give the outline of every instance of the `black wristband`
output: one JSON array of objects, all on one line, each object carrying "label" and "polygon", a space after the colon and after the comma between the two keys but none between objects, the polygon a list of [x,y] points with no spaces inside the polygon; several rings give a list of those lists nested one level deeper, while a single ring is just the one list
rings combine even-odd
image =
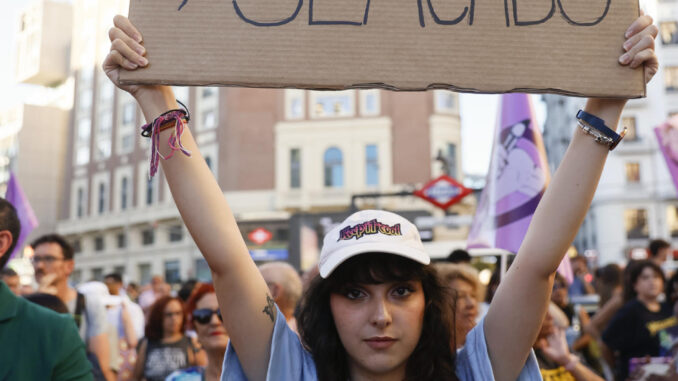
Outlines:
[{"label": "black wristband", "polygon": [[623,138],[623,135],[618,134],[613,130],[606,126],[604,121],[600,118],[597,117],[582,110],[579,110],[576,116],[577,118],[593,128],[594,128],[604,135],[612,140],[612,144],[610,146],[610,150],[613,150]]}]

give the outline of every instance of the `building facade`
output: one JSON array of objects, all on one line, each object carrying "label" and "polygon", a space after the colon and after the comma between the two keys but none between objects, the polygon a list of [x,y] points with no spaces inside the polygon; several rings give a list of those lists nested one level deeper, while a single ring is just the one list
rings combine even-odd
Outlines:
[{"label": "building facade", "polygon": [[[623,113],[619,128],[628,127],[628,132],[622,143],[610,154],[590,210],[575,243],[580,251],[589,249],[596,250],[599,264],[614,262],[624,263],[630,258],[644,255],[649,239],[661,238],[678,243],[678,205],[677,192],[668,172],[663,156],[659,150],[654,128],[678,112],[678,1],[659,0],[645,3],[646,11],[655,18],[661,32],[655,45],[660,64],[659,72],[647,87],[647,97],[629,101]],[[560,161],[576,125],[575,114],[583,105],[584,100],[548,95],[544,97],[547,103],[548,116],[545,126],[544,137],[549,160],[553,170]]]}]

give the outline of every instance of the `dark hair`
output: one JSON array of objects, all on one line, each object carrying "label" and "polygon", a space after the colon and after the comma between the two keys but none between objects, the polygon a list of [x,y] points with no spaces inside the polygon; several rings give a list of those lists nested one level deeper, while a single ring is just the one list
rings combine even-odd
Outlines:
[{"label": "dark hair", "polygon": [[600,297],[599,306],[603,306],[612,296],[616,288],[622,284],[622,269],[616,264],[609,264],[595,270],[595,288]]},{"label": "dark hair", "polygon": [[186,280],[188,281],[183,282],[180,289],[177,293],[179,297],[183,302],[187,302],[197,284],[198,284],[197,280],[193,279]]},{"label": "dark hair", "polygon": [[157,299],[150,308],[148,319],[145,329],[145,336],[150,341],[160,341],[163,337],[164,333],[163,331],[164,327],[163,323],[165,308],[172,301],[176,301],[181,305],[182,311],[182,322],[181,326],[182,332],[185,327],[186,319],[184,307],[183,303],[179,297],[164,296]]},{"label": "dark hair", "polygon": [[457,249],[453,251],[452,251],[448,257],[447,258],[447,262],[454,263],[470,263],[471,261],[471,257],[467,250],[461,249]]},{"label": "dark hair", "polygon": [[185,312],[187,317],[188,325],[192,328],[192,314],[195,309],[198,302],[201,298],[207,294],[211,293],[215,293],[215,289],[211,283],[197,283],[194,288],[186,304]]},{"label": "dark hair", "polygon": [[650,258],[653,258],[657,256],[660,250],[671,246],[672,245],[668,242],[662,239],[655,239],[651,241],[650,242],[648,248],[648,253]]},{"label": "dark hair", "polygon": [[110,278],[117,283],[122,283],[122,277],[120,274],[116,273],[110,273],[106,275],[105,274],[104,279]]},{"label": "dark hair", "polygon": [[43,293],[35,293],[27,295],[23,297],[31,302],[47,308],[60,313],[70,313],[67,307],[57,296],[49,294]]},{"label": "dark hair", "polygon": [[21,230],[21,225],[17,215],[17,212],[15,208],[10,202],[3,198],[0,198],[0,231],[8,230],[12,237],[12,242],[6,253],[0,253],[0,269],[4,268],[10,257],[17,245]]},{"label": "dark hair", "polygon": [[677,291],[675,286],[678,284],[678,272],[675,272],[667,282],[666,281],[665,288],[665,296],[667,301],[673,306],[678,300],[678,299],[673,296],[673,294]]},{"label": "dark hair", "polygon": [[39,245],[49,243],[56,243],[61,247],[64,259],[68,260],[72,260],[74,253],[73,249],[71,245],[63,236],[56,234],[48,234],[40,237],[34,240],[31,245],[35,250]]},{"label": "dark hair", "polygon": [[4,278],[5,277],[11,277],[18,276],[18,273],[12,269],[8,267],[6,268],[0,268],[0,277]]},{"label": "dark hair", "polygon": [[634,288],[635,285],[642,272],[647,268],[651,268],[662,280],[665,285],[666,281],[666,278],[660,266],[650,260],[639,260],[641,261],[636,261],[629,265],[628,276],[625,280],[624,293],[624,301],[629,301],[634,299],[637,297],[637,293]]},{"label": "dark hair", "polygon": [[316,365],[318,379],[325,381],[344,381],[350,377],[346,351],[340,340],[330,308],[330,294],[342,291],[347,284],[378,284],[386,282],[420,280],[426,300],[423,326],[419,342],[407,362],[405,380],[457,380],[455,373],[456,352],[451,349],[454,319],[447,290],[440,282],[433,266],[420,264],[406,258],[390,254],[370,253],[354,257],[341,264],[326,280],[316,275],[301,303],[298,325],[300,335],[304,344],[311,353]]}]

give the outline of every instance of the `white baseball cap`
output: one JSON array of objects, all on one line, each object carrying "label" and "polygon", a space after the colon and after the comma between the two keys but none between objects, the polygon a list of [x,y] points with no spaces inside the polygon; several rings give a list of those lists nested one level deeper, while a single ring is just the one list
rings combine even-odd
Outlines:
[{"label": "white baseball cap", "polygon": [[321,252],[318,266],[321,277],[326,278],[341,264],[353,256],[366,253],[387,253],[401,256],[426,265],[430,263],[430,258],[425,250],[416,226],[406,219],[394,213],[378,210],[363,210],[353,214],[326,234]]}]

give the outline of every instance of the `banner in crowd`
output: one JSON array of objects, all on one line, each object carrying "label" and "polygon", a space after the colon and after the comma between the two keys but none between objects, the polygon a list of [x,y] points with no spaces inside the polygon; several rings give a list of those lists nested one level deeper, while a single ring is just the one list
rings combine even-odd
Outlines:
[{"label": "banner in crowd", "polygon": [[[527,94],[503,94],[501,100],[498,121],[495,133],[489,171],[467,242],[469,248],[500,248],[517,253],[529,226],[533,214],[545,191],[550,179],[549,169],[542,137],[530,98]],[[572,272],[567,255],[558,271],[572,282]]]},{"label": "banner in crowd", "polygon": [[661,125],[655,128],[655,133],[658,140],[658,144],[667,164],[668,169],[677,191],[678,191],[678,115],[671,118]]},{"label": "banner in crowd", "polygon": [[130,2],[129,18],[141,31],[151,66],[120,75],[122,83],[156,83],[179,85],[226,85],[275,88],[286,87],[318,89],[377,88],[408,90],[443,88],[466,92],[547,92],[573,95],[635,98],[645,94],[643,68],[631,69],[618,64],[626,29],[640,13],[636,0],[563,1],[521,0],[456,2],[436,0],[399,1],[341,0],[140,0]]},{"label": "banner in crowd", "polygon": [[13,205],[16,209],[21,226],[21,231],[14,251],[10,254],[10,258],[23,247],[22,245],[27,236],[38,226],[38,220],[34,213],[32,208],[17,179],[13,172],[10,172],[10,176],[6,192],[5,199]]}]

